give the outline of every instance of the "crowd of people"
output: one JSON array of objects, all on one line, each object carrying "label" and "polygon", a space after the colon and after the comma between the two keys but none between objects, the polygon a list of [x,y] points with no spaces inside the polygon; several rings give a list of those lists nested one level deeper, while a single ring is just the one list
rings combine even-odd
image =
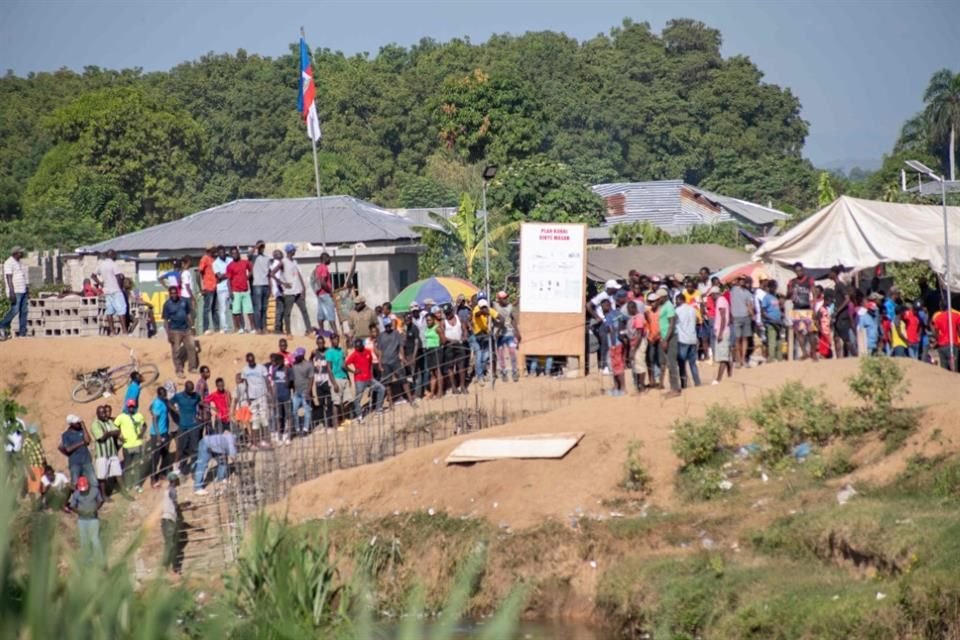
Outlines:
[{"label": "crowd of people", "polygon": [[725,285],[704,266],[697,275],[647,276],[632,270],[626,282],[611,280],[588,303],[588,342],[595,342],[599,366],[615,380],[610,395],[623,395],[626,390],[626,373],[629,369],[635,391],[664,387],[669,379],[670,395],[679,395],[684,387],[701,385],[698,363],[708,359],[718,365],[713,385],[732,375],[735,369],[787,358],[787,330],[792,330],[796,358],[807,359],[855,357],[863,347],[869,355],[883,354],[938,362],[944,368],[958,370],[950,348],[951,325],[955,350],[960,347],[960,312],[948,309],[947,298],[921,280],[918,300],[907,300],[895,285],[883,292],[873,288],[866,292],[848,283],[843,267],[830,268],[827,281],[820,285],[798,262],[793,267],[795,277],[787,281],[785,294],[780,293],[779,283],[758,271],[756,281],[744,274]]}]

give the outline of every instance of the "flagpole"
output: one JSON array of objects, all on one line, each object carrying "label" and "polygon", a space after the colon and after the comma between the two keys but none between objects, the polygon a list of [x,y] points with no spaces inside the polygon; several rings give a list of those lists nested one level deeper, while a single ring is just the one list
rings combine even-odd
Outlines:
[{"label": "flagpole", "polygon": [[[324,251],[326,251],[326,245],[325,224],[323,212],[321,192],[316,141],[311,134],[313,161],[315,173],[315,178],[316,194],[320,218],[321,236],[321,244]],[[300,26],[300,31],[301,39],[306,42],[304,26]],[[310,58],[312,66],[312,52]],[[314,87],[316,81],[314,77]]]}]

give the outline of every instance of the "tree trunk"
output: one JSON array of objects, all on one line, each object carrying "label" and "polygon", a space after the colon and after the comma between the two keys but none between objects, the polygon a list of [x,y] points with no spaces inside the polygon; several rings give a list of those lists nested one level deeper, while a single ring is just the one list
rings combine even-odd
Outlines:
[{"label": "tree trunk", "polygon": [[956,181],[956,160],[955,156],[956,142],[956,126],[954,123],[951,127],[949,145],[950,181]]}]

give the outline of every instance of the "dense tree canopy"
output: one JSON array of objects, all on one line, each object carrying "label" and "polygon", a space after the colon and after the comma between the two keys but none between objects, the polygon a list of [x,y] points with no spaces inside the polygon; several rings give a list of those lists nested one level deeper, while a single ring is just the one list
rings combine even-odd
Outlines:
[{"label": "dense tree canopy", "polygon": [[[628,21],[583,43],[555,32],[495,36],[480,45],[458,38],[442,44],[427,38],[410,47],[387,45],[374,55],[316,50],[314,64],[323,134],[319,164],[324,193],[347,193],[388,206],[455,206],[466,192],[477,202],[483,164],[498,163],[501,172],[489,188],[490,207],[505,220],[528,218],[596,221],[601,203],[588,191],[589,184],[618,180],[678,179],[783,208],[808,209],[816,205],[817,174],[800,153],[808,129],[792,92],[764,82],[762,73],[747,57],[722,57],[720,32],[694,20],[671,20],[659,35],[647,24]],[[161,73],[89,69],[0,78],[0,219],[5,236],[24,238],[32,245],[82,242],[107,232],[126,231],[239,197],[302,196],[314,193],[311,149],[296,110],[297,60],[292,53],[273,59],[249,54],[209,55]],[[54,231],[67,218],[75,222],[68,238]]]}]

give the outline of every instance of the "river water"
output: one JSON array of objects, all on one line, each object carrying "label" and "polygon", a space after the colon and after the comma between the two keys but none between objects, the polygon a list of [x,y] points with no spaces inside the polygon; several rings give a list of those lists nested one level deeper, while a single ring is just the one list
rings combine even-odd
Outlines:
[{"label": "river water", "polygon": [[[597,628],[575,623],[559,622],[526,622],[521,622],[516,633],[511,637],[502,640],[614,640],[614,634]],[[483,625],[483,621],[465,621],[458,625],[452,637],[457,640],[469,640],[477,637]],[[423,637],[419,640],[431,640],[431,624],[425,624]]]}]

